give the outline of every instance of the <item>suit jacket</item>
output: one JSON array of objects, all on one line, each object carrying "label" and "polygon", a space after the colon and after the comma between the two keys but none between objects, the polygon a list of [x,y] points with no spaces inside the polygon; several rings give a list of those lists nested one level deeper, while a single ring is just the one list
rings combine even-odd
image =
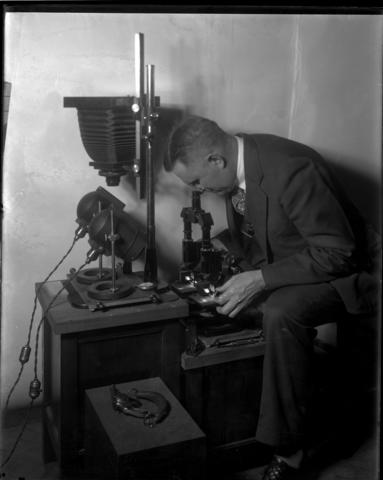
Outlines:
[{"label": "suit jacket", "polygon": [[[246,208],[244,218],[234,213],[229,196],[226,203],[227,217],[230,235],[229,248],[242,258],[243,269],[261,268],[267,288],[271,290],[290,285],[329,282],[335,287],[349,312],[355,314],[374,311],[377,307],[379,288],[379,268],[380,238],[362,218],[358,211],[348,200],[329,172],[320,155],[312,149],[302,144],[273,135],[263,134],[250,135],[238,134],[244,138],[244,161],[246,185]],[[227,243],[227,238],[224,233],[220,239]]]}]

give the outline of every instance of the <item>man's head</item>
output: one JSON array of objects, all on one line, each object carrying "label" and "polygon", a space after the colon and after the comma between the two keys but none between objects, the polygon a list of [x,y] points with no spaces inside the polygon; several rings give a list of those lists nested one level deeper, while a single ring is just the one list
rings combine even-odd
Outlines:
[{"label": "man's head", "polygon": [[185,183],[192,187],[201,191],[209,191],[219,194],[229,193],[236,186],[237,148],[236,139],[222,130],[215,122],[201,117],[193,116],[184,121],[173,130],[169,141],[168,158],[165,164],[165,169],[173,172]]}]

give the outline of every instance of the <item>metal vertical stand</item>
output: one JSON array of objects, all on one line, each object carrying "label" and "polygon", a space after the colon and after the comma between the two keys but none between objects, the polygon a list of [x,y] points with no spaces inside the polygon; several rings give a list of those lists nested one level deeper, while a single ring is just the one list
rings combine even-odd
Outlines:
[{"label": "metal vertical stand", "polygon": [[[147,201],[147,232],[145,256],[144,281],[147,282],[157,283],[157,261],[155,241],[155,211],[154,174],[152,154],[152,144],[154,136],[153,122],[158,118],[158,114],[155,109],[154,65],[146,65],[146,95],[144,92],[145,78],[144,80],[144,38],[142,32],[135,35],[135,74],[136,100],[132,108],[136,115],[136,159],[134,167],[135,174],[139,176],[137,179],[137,188],[140,198],[143,196],[141,190],[142,184],[141,180],[144,166],[145,182],[145,194]],[[142,141],[145,141],[145,168],[142,161]]]},{"label": "metal vertical stand", "polygon": [[152,155],[153,125],[153,121],[157,119],[158,115],[154,110],[154,65],[146,65],[147,83],[146,106],[146,132],[145,136],[146,148],[146,185],[147,207],[147,242],[145,256],[144,281],[157,283],[157,263],[155,241],[155,210],[154,175]]}]

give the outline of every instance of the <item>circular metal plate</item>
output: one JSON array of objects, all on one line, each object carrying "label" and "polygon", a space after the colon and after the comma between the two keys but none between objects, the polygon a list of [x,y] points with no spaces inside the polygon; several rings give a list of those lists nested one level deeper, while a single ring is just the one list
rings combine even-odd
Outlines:
[{"label": "circular metal plate", "polygon": [[143,282],[138,285],[138,288],[145,291],[154,289],[155,285],[153,282]]},{"label": "circular metal plate", "polygon": [[89,297],[98,300],[114,300],[123,298],[127,296],[133,292],[135,286],[125,279],[120,279],[115,282],[115,289],[113,292],[112,285],[112,281],[108,281],[100,282],[95,283],[90,286],[87,292]]},{"label": "circular metal plate", "polygon": [[112,279],[111,274],[112,270],[109,268],[101,268],[101,273],[99,268],[92,268],[81,271],[76,277],[77,281],[82,284],[86,284],[89,285],[93,283]]}]

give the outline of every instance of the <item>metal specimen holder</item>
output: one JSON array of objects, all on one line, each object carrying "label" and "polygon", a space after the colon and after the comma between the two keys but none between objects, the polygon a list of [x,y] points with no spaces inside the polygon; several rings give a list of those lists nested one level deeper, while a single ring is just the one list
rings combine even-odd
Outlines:
[{"label": "metal specimen holder", "polygon": [[[89,268],[79,273],[76,277],[78,282],[89,285],[95,282],[110,280],[112,277],[113,271],[109,268],[103,268],[103,252],[100,248],[98,255],[98,268]],[[98,212],[101,212],[102,208],[101,201],[98,201]]]},{"label": "metal specimen holder", "polygon": [[[114,209],[122,210],[125,204],[101,187],[99,187],[94,191],[90,192],[83,197],[80,201],[77,208],[77,217],[76,221],[79,225],[76,231],[76,238],[83,238],[88,232],[92,219],[104,209],[113,204]],[[110,280],[112,272],[110,268],[103,268],[103,249],[99,245],[94,252],[89,255],[89,263],[94,257],[98,257],[98,268],[89,268],[81,271],[76,277],[77,281],[80,283],[89,285],[97,281]]]},{"label": "metal specimen holder", "polygon": [[112,204],[109,208],[110,222],[110,232],[106,236],[106,240],[110,243],[111,257],[111,280],[108,280],[94,283],[89,287],[88,292],[89,297],[99,300],[114,300],[122,298],[130,294],[133,290],[133,286],[128,280],[123,278],[118,281],[117,280],[116,261],[115,244],[120,237],[115,229],[114,208]]}]

